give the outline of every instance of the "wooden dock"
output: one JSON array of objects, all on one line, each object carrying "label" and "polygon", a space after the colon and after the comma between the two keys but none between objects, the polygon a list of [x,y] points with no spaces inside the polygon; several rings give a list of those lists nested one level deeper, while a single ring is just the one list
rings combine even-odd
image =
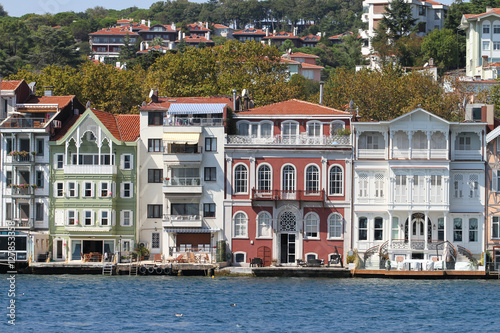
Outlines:
[{"label": "wooden dock", "polygon": [[352,277],[367,278],[380,278],[403,279],[498,279],[498,275],[483,271],[457,271],[453,270],[435,271],[407,271],[393,270],[389,271],[383,270],[355,270],[357,269],[349,271]]},{"label": "wooden dock", "polygon": [[338,278],[348,278],[352,276],[348,269],[344,268],[322,267],[255,267],[257,268],[252,268],[253,274],[258,277],[315,277]]}]

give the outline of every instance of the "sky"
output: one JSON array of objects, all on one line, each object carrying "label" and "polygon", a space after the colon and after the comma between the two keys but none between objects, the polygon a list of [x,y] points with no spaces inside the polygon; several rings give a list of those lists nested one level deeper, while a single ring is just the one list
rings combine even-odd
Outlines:
[{"label": "sky", "polygon": [[[9,16],[18,17],[31,13],[41,14],[50,13],[54,14],[56,13],[69,11],[82,12],[89,8],[92,8],[96,6],[101,6],[108,9],[113,9],[120,10],[135,6],[142,9],[148,9],[151,5],[160,0],[0,0],[0,3],[8,13]],[[189,0],[192,2],[196,2],[201,3],[206,1],[203,0]]]},{"label": "sky", "polygon": [[[142,9],[146,9],[159,0],[76,0],[0,0],[0,4],[3,5],[4,9],[8,12],[9,16],[19,17],[29,13],[43,14],[48,13],[52,13],[53,14],[67,11],[82,12],[89,8],[100,6],[110,9],[122,10],[134,6]],[[450,5],[454,0],[436,0],[439,2]],[[201,3],[206,1],[204,0],[189,0],[192,2],[196,2]]]}]

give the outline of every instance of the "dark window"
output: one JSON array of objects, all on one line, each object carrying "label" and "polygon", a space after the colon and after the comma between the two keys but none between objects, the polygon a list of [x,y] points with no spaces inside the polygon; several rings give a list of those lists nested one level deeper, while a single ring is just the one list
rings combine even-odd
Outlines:
[{"label": "dark window", "polygon": [[361,240],[367,240],[367,229],[368,227],[367,222],[367,218],[365,217],[360,217],[359,220],[359,235],[358,239]]},{"label": "dark window", "polygon": [[12,184],[12,171],[6,171],[6,186],[8,186]]},{"label": "dark window", "polygon": [[160,233],[152,233],[152,248],[156,249],[160,248]]},{"label": "dark window", "polygon": [[215,217],[215,203],[205,203],[204,206],[204,217]]},{"label": "dark window", "polygon": [[43,203],[36,203],[36,208],[35,217],[36,221],[43,221],[44,219],[44,208]]},{"label": "dark window", "polygon": [[473,121],[481,121],[481,108],[473,108],[472,111],[472,115]]},{"label": "dark window", "polygon": [[6,141],[6,153],[9,154],[12,150],[12,140],[11,138],[7,138]]},{"label": "dark window", "polygon": [[148,183],[160,183],[162,182],[163,174],[163,170],[161,169],[148,169]]},{"label": "dark window", "polygon": [[162,140],[160,139],[148,139],[148,152],[161,152],[162,150]]},{"label": "dark window", "polygon": [[[62,169],[64,164],[64,155],[62,154],[57,154],[56,157],[56,168],[58,169]],[[74,164],[76,164],[75,162]]]},{"label": "dark window", "polygon": [[374,221],[374,240],[383,240],[383,219],[379,217],[376,217]]},{"label": "dark window", "polygon": [[205,151],[217,152],[217,139],[215,138],[205,138]]},{"label": "dark window", "polygon": [[207,181],[216,181],[216,167],[205,167],[204,170],[204,180]]},{"label": "dark window", "polygon": [[162,211],[162,206],[161,204],[159,205],[148,205],[147,208],[147,217],[150,218],[161,218],[163,214]]},{"label": "dark window", "polygon": [[42,156],[44,155],[44,140],[42,139],[37,139],[36,142],[36,151],[37,155]]},{"label": "dark window", "polygon": [[162,112],[149,112],[148,115],[148,125],[151,126],[162,126],[163,124],[164,113]]},{"label": "dark window", "polygon": [[44,186],[44,175],[43,171],[36,171],[36,186],[40,188],[43,188]]},{"label": "dark window", "polygon": [[171,215],[199,215],[199,204],[195,203],[191,204],[192,203],[172,203],[171,206]]},{"label": "dark window", "polygon": [[12,218],[12,204],[10,203],[6,203],[5,206],[5,219],[7,220],[11,220]]},{"label": "dark window", "polygon": [[418,27],[418,32],[421,33],[425,33],[426,31],[426,23],[424,22],[419,22]]}]

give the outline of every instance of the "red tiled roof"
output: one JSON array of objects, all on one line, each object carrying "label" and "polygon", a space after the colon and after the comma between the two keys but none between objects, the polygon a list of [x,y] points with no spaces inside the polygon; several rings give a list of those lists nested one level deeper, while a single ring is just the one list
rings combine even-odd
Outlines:
[{"label": "red tiled roof", "polygon": [[113,114],[95,109],[92,109],[92,111],[96,116],[116,139],[121,140],[121,136],[117,120]]},{"label": "red tiled roof", "polygon": [[319,42],[321,38],[320,36],[314,35],[306,35],[308,36],[301,37],[302,42],[303,41],[307,41],[312,42],[314,41]]},{"label": "red tiled roof", "polygon": [[56,134],[49,140],[56,141],[62,138],[69,130],[79,118],[80,117],[80,113],[79,115],[74,115],[62,124],[62,128],[58,131],[57,130]]},{"label": "red tiled roof", "polygon": [[353,32],[349,31],[348,31],[344,32],[344,33],[329,37],[328,39],[333,40],[339,39],[348,35],[353,35]]},{"label": "red tiled roof", "polygon": [[302,67],[302,68],[309,69],[324,69],[324,67],[317,65],[307,63],[303,62],[305,63],[301,63]]},{"label": "red tiled roof", "polygon": [[139,35],[135,32],[130,31],[128,26],[122,26],[124,27],[119,27],[105,28],[98,31],[97,32],[89,33],[89,35],[97,36],[100,35],[126,35],[128,34],[132,36],[136,36]]},{"label": "red tiled roof", "polygon": [[148,31],[155,32],[162,32],[162,31],[152,31],[151,29],[156,26],[161,26],[165,28],[167,32],[175,32],[181,29],[182,28],[178,28],[174,29],[173,30],[172,25],[163,25],[157,24],[159,25],[154,25],[150,27],[145,26],[138,32],[150,32]]},{"label": "red tiled roof", "polygon": [[467,19],[472,18],[476,18],[492,14],[495,14],[500,15],[500,8],[492,8],[492,10],[490,11],[478,14],[464,14],[464,17]]},{"label": "red tiled roof", "polygon": [[185,39],[186,42],[197,43],[203,42],[208,43],[213,43],[213,41],[201,36],[193,35],[195,36],[186,36]]},{"label": "red tiled roof", "polygon": [[270,35],[263,38],[264,39],[299,39],[301,38],[297,36],[292,33],[282,31],[274,34],[270,34]]},{"label": "red tiled roof", "polygon": [[232,106],[232,102],[231,98],[227,97],[219,96],[214,96],[210,97],[159,97],[157,104],[152,102],[145,106],[141,107],[141,110],[165,110],[169,108],[171,103],[196,103],[200,104],[215,103],[226,103],[228,106]]},{"label": "red tiled roof", "polygon": [[130,23],[131,21],[132,20],[125,19],[121,19],[116,22],[118,23]]},{"label": "red tiled roof", "polygon": [[140,115],[135,115],[124,114],[120,115],[115,115],[120,133],[122,141],[135,141],[140,135]]},{"label": "red tiled roof", "polygon": [[296,64],[300,64],[300,62],[286,58],[282,57],[280,60],[280,63],[285,63]]},{"label": "red tiled roof", "polygon": [[441,5],[445,6],[449,7],[448,6],[438,2],[431,0],[419,0],[422,2],[426,2],[431,4],[432,5],[437,5],[437,6]]},{"label": "red tiled roof", "polygon": [[341,115],[350,115],[350,113],[348,112],[335,109],[321,105],[300,100],[294,99],[286,101],[260,107],[237,113],[237,117],[248,115],[321,115],[330,115],[334,116]]},{"label": "red tiled roof", "polygon": [[234,32],[233,35],[266,35],[266,33],[264,30],[252,28],[247,28],[249,29],[246,29]]},{"label": "red tiled roof", "polygon": [[2,80],[0,89],[3,90],[16,90],[19,85],[21,84],[22,80],[7,80],[9,81]]},{"label": "red tiled roof", "polygon": [[196,24],[187,24],[187,27],[189,31],[196,31],[196,32],[200,31],[207,32],[211,30],[207,28],[202,25],[198,24],[194,23]]},{"label": "red tiled roof", "polygon": [[214,26],[213,24],[214,28],[221,29],[228,28],[230,27],[220,24],[214,24]]},{"label": "red tiled roof", "polygon": [[75,97],[75,95],[69,95],[67,96],[32,96],[23,104],[57,104],[59,109],[62,109],[66,107]]},{"label": "red tiled roof", "polygon": [[141,51],[136,52],[140,54],[144,53],[147,53],[153,51],[157,51],[162,52],[170,49],[167,47],[158,45],[154,45],[154,46],[149,47],[146,49],[142,51]]},{"label": "red tiled roof", "polygon": [[319,56],[311,54],[304,53],[300,52],[296,52],[294,53],[290,53],[290,55],[291,59],[296,58],[319,58]]}]

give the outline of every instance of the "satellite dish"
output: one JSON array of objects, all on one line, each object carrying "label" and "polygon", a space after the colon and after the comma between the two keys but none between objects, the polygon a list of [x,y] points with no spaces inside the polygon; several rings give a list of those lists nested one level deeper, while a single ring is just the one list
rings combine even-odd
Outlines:
[{"label": "satellite dish", "polygon": [[90,100],[89,102],[88,100],[86,104],[86,109],[90,108],[91,104]]},{"label": "satellite dish", "polygon": [[149,94],[149,98],[153,98],[152,97],[154,93],[154,91],[155,90],[151,89]]},{"label": "satellite dish", "polygon": [[147,105],[145,101],[143,101],[142,104],[143,107]]},{"label": "satellite dish", "polygon": [[247,92],[246,88],[245,90],[244,88],[242,91],[242,96],[246,96]]}]

